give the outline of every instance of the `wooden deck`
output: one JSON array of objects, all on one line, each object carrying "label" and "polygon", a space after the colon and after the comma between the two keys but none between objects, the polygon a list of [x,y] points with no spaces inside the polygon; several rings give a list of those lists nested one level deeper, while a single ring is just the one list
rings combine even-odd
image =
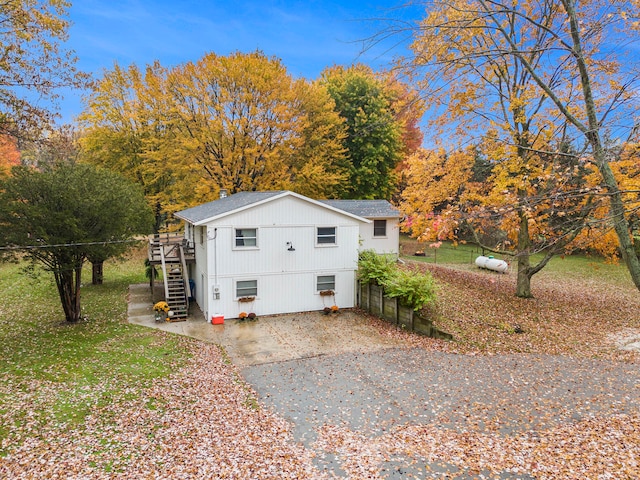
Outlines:
[{"label": "wooden deck", "polygon": [[149,237],[149,247],[148,254],[149,262],[153,265],[161,265],[163,252],[165,259],[175,258],[179,258],[179,247],[182,246],[184,253],[184,259],[186,263],[195,263],[195,251],[194,246],[185,239],[183,233],[165,233],[161,234],[155,234]]}]

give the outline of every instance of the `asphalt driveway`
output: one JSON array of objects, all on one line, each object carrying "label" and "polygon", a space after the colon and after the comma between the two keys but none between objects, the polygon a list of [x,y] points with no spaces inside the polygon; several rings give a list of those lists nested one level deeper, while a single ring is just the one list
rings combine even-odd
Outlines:
[{"label": "asphalt driveway", "polygon": [[[257,394],[260,404],[286,418],[293,427],[294,439],[316,453],[317,467],[338,478],[349,476],[341,469],[346,459],[337,457],[318,445],[319,433],[325,426],[337,426],[374,441],[389,432],[411,425],[433,426],[454,432],[478,432],[504,439],[522,436],[535,439],[538,434],[561,424],[572,424],[592,417],[609,418],[622,414],[638,415],[640,411],[640,369],[635,365],[548,355],[460,355],[406,347],[397,336],[387,335],[373,327],[369,321],[352,312],[326,317],[317,312],[260,318],[256,321],[226,321],[224,325],[214,326],[197,317],[186,322],[156,324],[153,320],[147,289],[130,290],[129,322],[194,337],[222,345]],[[407,453],[400,457],[392,456],[381,461],[377,472],[372,478],[483,478],[526,479],[534,477],[502,471],[496,476],[459,467],[460,461],[434,460]]]},{"label": "asphalt driveway", "polygon": [[[640,372],[637,366],[555,356],[527,355],[471,356],[429,351],[419,348],[393,348],[372,352],[348,353],[250,366],[242,368],[242,374],[258,393],[260,402],[286,418],[293,424],[295,439],[314,450],[319,428],[328,425],[339,426],[373,439],[404,425],[436,425],[444,429],[490,433],[503,438],[526,434],[532,435],[566,422],[577,422],[588,417],[638,413],[640,409]],[[402,460],[390,459],[383,463],[379,473],[381,478],[484,478],[450,464],[405,455]],[[316,461],[321,468],[341,477],[340,462],[330,456],[320,455]],[[521,474],[517,475],[504,471],[498,478],[532,478]],[[486,478],[496,478],[484,472]]]}]

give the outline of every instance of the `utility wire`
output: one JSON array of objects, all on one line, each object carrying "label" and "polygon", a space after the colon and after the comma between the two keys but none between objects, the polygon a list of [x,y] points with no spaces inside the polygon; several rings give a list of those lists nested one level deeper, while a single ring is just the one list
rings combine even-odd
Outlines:
[{"label": "utility wire", "polygon": [[45,245],[19,246],[0,246],[0,250],[23,250],[44,249],[48,248],[71,247],[82,246],[105,245],[112,244],[131,243],[135,243],[143,240],[130,239],[128,240],[116,240],[96,242],[70,243],[61,244]]}]

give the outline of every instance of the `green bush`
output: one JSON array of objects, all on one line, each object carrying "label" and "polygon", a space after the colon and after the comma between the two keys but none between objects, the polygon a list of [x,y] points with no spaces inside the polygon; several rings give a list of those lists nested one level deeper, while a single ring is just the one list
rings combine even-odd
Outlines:
[{"label": "green bush", "polygon": [[399,299],[401,304],[414,310],[419,310],[435,300],[437,287],[434,278],[428,273],[420,273],[396,268],[391,276],[387,280],[384,286],[385,294],[390,297]]},{"label": "green bush", "polygon": [[367,283],[371,282],[382,286],[387,296],[400,299],[401,304],[417,311],[435,300],[437,286],[432,276],[428,273],[421,273],[400,269],[392,258],[377,254],[372,250],[366,250],[360,253],[358,265],[358,278],[363,282]]},{"label": "green bush", "polygon": [[396,268],[394,260],[391,258],[383,255],[379,255],[372,250],[365,250],[359,253],[358,270],[358,277],[362,282],[367,283],[371,282],[383,286],[387,280],[393,273]]}]

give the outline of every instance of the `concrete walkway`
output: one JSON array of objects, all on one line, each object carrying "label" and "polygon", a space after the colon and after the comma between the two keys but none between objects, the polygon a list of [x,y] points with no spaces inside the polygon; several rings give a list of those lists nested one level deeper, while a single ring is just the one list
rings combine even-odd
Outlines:
[{"label": "concrete walkway", "polygon": [[325,316],[319,312],[310,312],[262,317],[254,321],[231,319],[225,319],[224,325],[213,325],[207,322],[196,304],[191,306],[189,319],[182,322],[154,322],[153,302],[162,299],[157,295],[153,298],[148,284],[130,285],[128,313],[130,323],[196,338],[202,341],[223,345],[234,363],[240,367],[282,361],[314,357],[322,355],[355,352],[369,352],[401,346],[400,340],[383,337],[354,312],[344,311],[336,315]]}]

